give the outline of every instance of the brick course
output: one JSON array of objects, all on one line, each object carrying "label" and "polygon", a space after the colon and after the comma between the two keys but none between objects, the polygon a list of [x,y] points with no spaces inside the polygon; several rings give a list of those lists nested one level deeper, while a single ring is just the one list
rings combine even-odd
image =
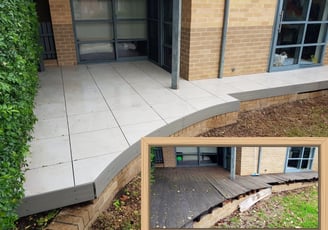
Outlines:
[{"label": "brick course", "polygon": [[325,53],[324,62],[323,60],[324,65],[328,65],[328,46],[327,44]]},{"label": "brick course", "polygon": [[73,29],[70,2],[69,0],[49,0],[49,5],[50,9],[54,35],[57,55],[57,61],[59,66],[69,66],[77,64],[75,41]]},{"label": "brick course", "polygon": [[212,1],[214,0],[184,0],[182,6],[181,40],[181,57],[180,66],[181,64],[180,76],[186,79],[191,80],[211,78],[218,78],[218,70],[221,40],[223,18],[224,6],[224,0]]}]

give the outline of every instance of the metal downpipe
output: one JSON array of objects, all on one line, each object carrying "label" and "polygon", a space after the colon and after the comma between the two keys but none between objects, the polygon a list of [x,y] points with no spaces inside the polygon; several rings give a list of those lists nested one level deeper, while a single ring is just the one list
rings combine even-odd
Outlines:
[{"label": "metal downpipe", "polygon": [[226,39],[228,26],[229,13],[230,5],[230,0],[225,0],[224,14],[224,18],[222,32],[221,46],[221,50],[219,66],[219,74],[218,78],[222,78],[223,74],[224,60],[226,43]]}]

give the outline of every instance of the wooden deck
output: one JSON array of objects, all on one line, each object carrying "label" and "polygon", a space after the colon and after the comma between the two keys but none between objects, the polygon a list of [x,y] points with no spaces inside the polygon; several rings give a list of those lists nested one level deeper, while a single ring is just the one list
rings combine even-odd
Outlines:
[{"label": "wooden deck", "polygon": [[283,174],[270,174],[258,176],[236,176],[236,179],[233,181],[229,179],[229,172],[219,167],[205,167],[201,168],[156,168],[155,173],[155,181],[151,188],[151,205],[150,220],[152,228],[185,228],[192,227],[193,222],[205,214],[210,213],[212,209],[223,205],[224,201],[237,198],[241,195],[252,193],[261,189],[272,187],[273,185],[298,182],[303,181],[310,181],[318,179],[318,172],[312,172],[293,173]]}]

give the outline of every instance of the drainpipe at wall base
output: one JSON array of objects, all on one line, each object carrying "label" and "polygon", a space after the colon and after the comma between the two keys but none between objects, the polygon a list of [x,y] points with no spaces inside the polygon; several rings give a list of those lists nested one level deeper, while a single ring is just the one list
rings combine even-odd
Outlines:
[{"label": "drainpipe at wall base", "polygon": [[171,88],[174,89],[178,89],[179,84],[180,70],[180,50],[181,30],[181,1],[183,0],[173,0],[173,10],[172,15],[173,13],[172,22],[172,61],[171,82]]},{"label": "drainpipe at wall base", "polygon": [[219,74],[218,78],[222,78],[223,77],[224,59],[225,53],[226,41],[228,25],[229,14],[230,4],[230,0],[225,0],[224,13],[224,18],[222,31],[221,46],[221,51],[219,65]]}]

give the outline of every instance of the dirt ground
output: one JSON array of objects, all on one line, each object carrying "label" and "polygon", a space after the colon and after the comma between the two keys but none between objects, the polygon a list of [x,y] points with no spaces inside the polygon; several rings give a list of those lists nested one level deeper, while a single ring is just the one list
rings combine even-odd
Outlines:
[{"label": "dirt ground", "polygon": [[[240,113],[237,123],[228,126],[213,129],[200,135],[206,137],[229,137],[233,136],[240,137],[267,136],[328,136],[328,93],[326,95],[312,99],[308,99],[276,106],[272,106],[264,109],[253,111]],[[94,222],[93,229],[140,229],[140,176],[138,176],[117,194],[113,201],[111,206]],[[19,229],[41,229],[44,227],[49,214],[45,213],[43,218],[40,222],[40,215],[33,215],[19,220],[17,225]]]}]

